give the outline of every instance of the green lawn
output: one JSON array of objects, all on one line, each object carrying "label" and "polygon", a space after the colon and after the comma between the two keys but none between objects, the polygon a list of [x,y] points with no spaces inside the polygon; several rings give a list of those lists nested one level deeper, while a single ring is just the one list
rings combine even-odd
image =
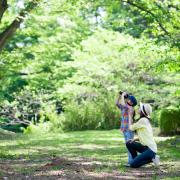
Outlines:
[{"label": "green lawn", "polygon": [[123,168],[123,164],[127,162],[127,156],[123,137],[119,130],[110,130],[108,131],[87,131],[63,133],[56,133],[36,135],[13,135],[5,137],[1,137],[0,144],[0,177],[7,177],[11,179],[22,179],[26,178],[35,179],[78,179],[86,178],[88,179],[105,178],[116,179],[121,178],[126,179],[132,179],[150,177],[155,179],[160,178],[180,178],[180,148],[179,137],[156,137],[156,141],[158,142],[158,148],[161,159],[161,167],[155,168],[152,164],[138,169]]}]

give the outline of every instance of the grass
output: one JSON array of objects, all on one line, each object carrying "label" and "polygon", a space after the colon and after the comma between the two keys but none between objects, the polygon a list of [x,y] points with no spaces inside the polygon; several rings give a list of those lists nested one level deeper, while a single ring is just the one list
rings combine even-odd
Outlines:
[{"label": "grass", "polygon": [[[0,143],[0,177],[4,177],[4,176],[17,178],[21,179],[25,176],[42,177],[42,179],[49,179],[50,177],[56,179],[56,174],[60,173],[60,169],[68,178],[73,172],[73,177],[83,174],[83,176],[96,178],[96,177],[100,178],[103,173],[107,173],[106,175],[114,177],[116,175],[123,174],[123,177],[136,177],[138,173],[150,172],[153,179],[160,177],[163,178],[180,178],[180,152],[179,137],[156,137],[156,141],[158,142],[158,148],[161,158],[162,166],[158,170],[151,165],[148,165],[145,169],[141,168],[135,171],[130,169],[124,168],[123,166],[127,161],[127,152],[125,148],[123,136],[118,130],[110,130],[108,131],[86,131],[62,133],[54,133],[42,134],[26,135],[20,134],[1,138]],[[80,172],[76,174],[76,170]],[[42,174],[46,171],[46,175]]]}]

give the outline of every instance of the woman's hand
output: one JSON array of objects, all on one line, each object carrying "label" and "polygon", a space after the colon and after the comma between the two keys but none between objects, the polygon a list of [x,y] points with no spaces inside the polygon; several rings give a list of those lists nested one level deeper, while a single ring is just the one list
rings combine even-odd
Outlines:
[{"label": "woman's hand", "polygon": [[136,141],[140,141],[139,140],[138,138],[133,138],[135,139],[131,139],[126,142],[131,143],[132,143]]},{"label": "woman's hand", "polygon": [[126,142],[128,143],[132,143],[136,140],[135,139],[131,139]]}]

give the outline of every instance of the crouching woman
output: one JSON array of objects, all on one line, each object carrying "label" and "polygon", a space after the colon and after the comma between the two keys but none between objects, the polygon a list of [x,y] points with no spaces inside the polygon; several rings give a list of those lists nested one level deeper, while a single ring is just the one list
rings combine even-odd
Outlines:
[{"label": "crouching woman", "polygon": [[133,159],[130,164],[130,167],[135,168],[137,168],[153,161],[155,165],[159,165],[159,156],[156,155],[157,151],[157,146],[153,136],[153,133],[152,128],[150,122],[150,116],[152,112],[152,107],[148,104],[144,104],[140,103],[140,106],[139,111],[140,117],[138,121],[130,126],[130,130],[138,132],[137,133],[139,142],[136,141],[136,139],[132,140],[129,140],[126,144],[127,147],[132,156]]}]

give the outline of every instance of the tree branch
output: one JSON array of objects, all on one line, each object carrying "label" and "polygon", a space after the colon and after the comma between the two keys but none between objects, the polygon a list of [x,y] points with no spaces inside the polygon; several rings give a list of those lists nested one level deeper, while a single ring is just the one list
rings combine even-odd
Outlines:
[{"label": "tree branch", "polygon": [[3,125],[7,126],[5,125],[14,125],[23,124],[28,126],[29,124],[30,126],[30,122],[28,121],[22,121],[18,119],[8,122],[4,122],[0,124],[1,126]]},{"label": "tree branch", "polygon": [[9,121],[5,122],[1,122],[0,125],[8,125],[23,124],[28,125],[32,122],[31,121],[24,119],[22,120],[18,118],[16,118],[14,114],[9,114],[11,113],[6,111],[4,112],[0,112],[0,116],[3,117],[5,117],[9,119]]},{"label": "tree branch", "polygon": [[11,72],[13,73],[8,76],[22,76],[35,75],[40,74],[46,71],[42,70],[39,70],[41,71],[27,73],[23,72]]},{"label": "tree branch", "polygon": [[35,0],[33,1],[32,1],[27,5],[25,9],[23,9],[11,24],[0,34],[0,51],[2,50],[5,45],[12,37],[16,31],[19,27],[20,25],[24,20],[24,19],[28,13],[36,7],[41,0]]},{"label": "tree branch", "polygon": [[0,80],[2,80],[8,77],[22,76],[24,76],[35,75],[40,74],[46,71],[42,70],[40,71],[28,73],[22,72],[17,72],[13,71],[9,72],[10,73],[5,75],[1,77],[0,76]]},{"label": "tree branch", "polygon": [[6,11],[8,7],[7,0],[0,0],[0,24],[1,22],[1,21],[5,11]]},{"label": "tree branch", "polygon": [[177,6],[170,4],[169,3],[168,8],[173,8],[177,10],[178,12],[180,9],[178,6]]},{"label": "tree branch", "polygon": [[166,29],[162,24],[159,19],[154,13],[147,9],[137,4],[132,1],[128,0],[126,1],[122,0],[122,2],[128,3],[128,4],[133,6],[139,9],[140,10],[145,12],[151,15],[159,25],[159,26],[166,35],[170,36],[170,35],[168,31]]}]

